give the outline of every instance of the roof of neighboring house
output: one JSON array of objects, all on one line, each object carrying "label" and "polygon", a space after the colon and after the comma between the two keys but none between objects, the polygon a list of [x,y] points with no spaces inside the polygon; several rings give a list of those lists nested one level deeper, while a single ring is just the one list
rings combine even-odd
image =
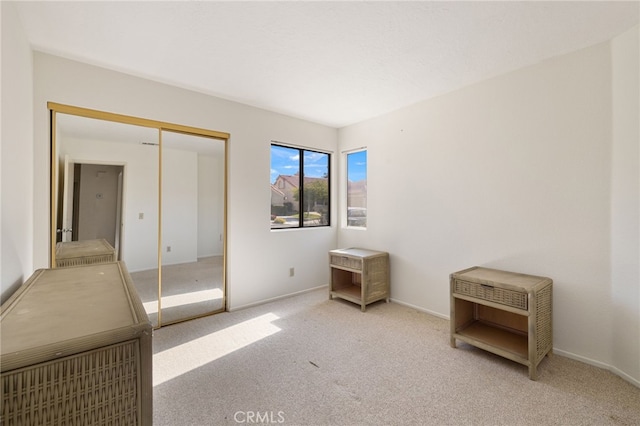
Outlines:
[{"label": "roof of neighboring house", "polygon": [[292,186],[297,188],[298,187],[299,177],[298,175],[279,175],[278,179],[281,179],[288,183]]},{"label": "roof of neighboring house", "polygon": [[271,184],[271,191],[274,192],[278,193],[278,194],[283,196],[285,195],[284,192],[279,189],[273,184]]},{"label": "roof of neighboring house", "polygon": [[[295,188],[298,188],[299,184],[299,175],[279,175],[278,178],[279,179],[281,178]],[[304,183],[309,183],[317,181],[323,181],[327,179],[325,178],[311,177],[304,177]]]}]

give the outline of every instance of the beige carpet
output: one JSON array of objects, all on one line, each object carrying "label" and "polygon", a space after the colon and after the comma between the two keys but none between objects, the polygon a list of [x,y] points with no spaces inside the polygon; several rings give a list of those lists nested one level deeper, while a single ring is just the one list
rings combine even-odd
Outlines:
[{"label": "beige carpet", "polygon": [[449,322],[394,303],[377,302],[362,313],[358,306],[341,300],[329,300],[326,288],[236,312],[220,314],[159,329],[154,332],[154,425],[222,425],[255,424],[310,425],[640,425],[640,389],[608,372],[558,355],[547,358],[539,365],[539,381],[529,381],[526,367],[461,343],[454,349],[449,346]]},{"label": "beige carpet", "polygon": [[[223,309],[223,256],[213,256],[200,259],[194,262],[163,266],[162,271],[162,307],[163,311],[162,320],[163,324],[169,323]],[[158,269],[153,269],[135,272],[130,274],[146,309],[152,324],[157,325],[158,319],[157,313],[158,289]]]}]

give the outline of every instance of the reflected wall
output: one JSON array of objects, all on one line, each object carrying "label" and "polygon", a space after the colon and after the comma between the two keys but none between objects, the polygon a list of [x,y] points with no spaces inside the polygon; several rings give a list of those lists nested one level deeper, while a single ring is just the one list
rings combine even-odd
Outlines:
[{"label": "reflected wall", "polygon": [[223,264],[224,214],[224,145],[209,138],[164,131],[161,136],[162,140],[162,256],[162,322],[166,324],[199,316],[205,313],[223,310],[224,306]]}]

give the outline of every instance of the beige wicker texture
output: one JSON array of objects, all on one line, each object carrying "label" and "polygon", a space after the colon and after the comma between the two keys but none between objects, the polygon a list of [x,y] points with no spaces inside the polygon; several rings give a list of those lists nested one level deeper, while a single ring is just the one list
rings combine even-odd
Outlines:
[{"label": "beige wicker texture", "polygon": [[527,310],[527,293],[519,292],[505,289],[497,288],[483,284],[475,283],[456,279],[454,291],[458,294],[462,294],[514,307],[520,309]]},{"label": "beige wicker texture", "polygon": [[479,267],[473,267],[450,275],[451,320],[450,345],[455,348],[457,339],[527,366],[530,379],[537,380],[537,366],[546,355],[552,353],[552,280],[549,278]]},{"label": "beige wicker texture", "polygon": [[552,350],[552,304],[552,285],[550,284],[538,291],[536,297],[537,302],[536,311],[536,325],[537,337],[536,341],[537,357],[538,360],[542,359],[546,354]]},{"label": "beige wicker texture", "polygon": [[330,284],[329,295],[330,299],[338,297],[360,305],[363,313],[366,309],[366,305],[383,299],[389,302],[390,282],[389,253],[357,248],[348,248],[346,249],[333,250],[329,252],[330,272]]},{"label": "beige wicker texture", "polygon": [[356,270],[362,270],[362,258],[357,258],[347,257],[344,255],[330,255],[330,264],[337,266],[340,266]]},{"label": "beige wicker texture", "polygon": [[380,300],[388,297],[389,293],[389,277],[388,256],[380,256],[369,259],[363,273],[364,274],[363,281],[367,282],[365,289],[365,300]]},{"label": "beige wicker texture", "polygon": [[19,369],[2,375],[2,412],[0,423],[4,425],[100,425],[104,424],[123,425],[140,425],[140,396],[137,383],[140,378],[140,372],[138,368],[139,349],[138,340],[133,340],[30,367]]},{"label": "beige wicker texture", "polygon": [[2,331],[0,353],[0,378],[2,382],[2,408],[0,412],[0,424],[37,425],[150,425],[152,421],[152,331],[151,324],[124,264],[119,262],[39,270],[2,305],[0,316]]},{"label": "beige wicker texture", "polygon": [[55,252],[56,267],[65,267],[113,262],[117,261],[115,250],[105,239],[66,242],[61,242],[56,244],[56,254]]}]

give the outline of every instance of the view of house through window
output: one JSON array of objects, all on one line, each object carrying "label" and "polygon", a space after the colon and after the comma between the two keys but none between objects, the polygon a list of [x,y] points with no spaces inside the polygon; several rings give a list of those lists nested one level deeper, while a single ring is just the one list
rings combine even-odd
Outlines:
[{"label": "view of house through window", "polygon": [[367,150],[356,151],[346,154],[347,162],[347,226],[360,227],[367,227]]},{"label": "view of house through window", "polygon": [[271,196],[271,229],[325,226],[329,226],[330,200],[329,182],[330,178],[330,154],[304,149],[271,144],[271,172],[270,176]]}]

